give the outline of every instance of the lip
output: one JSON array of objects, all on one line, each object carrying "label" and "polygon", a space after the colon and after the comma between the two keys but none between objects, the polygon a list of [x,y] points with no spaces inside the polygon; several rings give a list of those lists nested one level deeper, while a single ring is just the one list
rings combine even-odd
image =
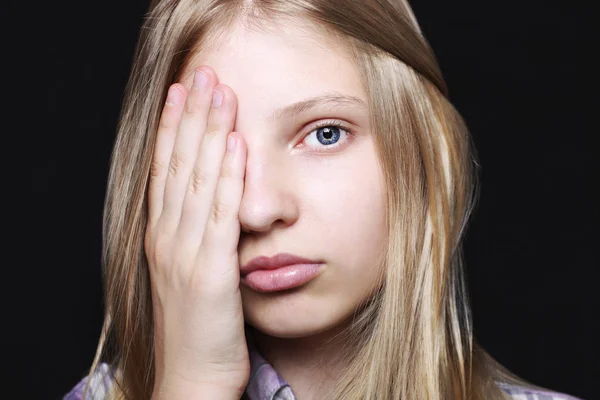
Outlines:
[{"label": "lip", "polygon": [[241,283],[257,292],[275,292],[299,287],[307,283],[316,277],[322,270],[323,264],[293,264],[274,269],[257,269],[249,273],[241,278]]},{"label": "lip", "polygon": [[323,265],[323,262],[319,260],[312,260],[287,253],[280,253],[272,257],[260,256],[255,258],[240,268],[241,272],[241,283],[246,286],[257,292],[275,292],[295,288],[304,285],[321,273]]},{"label": "lip", "polygon": [[271,270],[297,264],[321,264],[322,260],[312,260],[287,253],[279,253],[271,257],[263,256],[256,257],[246,264],[240,267],[241,276],[243,277],[257,270]]}]

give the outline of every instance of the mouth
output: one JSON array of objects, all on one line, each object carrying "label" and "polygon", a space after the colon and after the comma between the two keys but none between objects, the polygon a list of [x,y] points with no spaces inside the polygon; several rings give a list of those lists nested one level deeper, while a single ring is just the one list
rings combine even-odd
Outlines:
[{"label": "mouth", "polygon": [[241,276],[241,283],[255,291],[260,292],[275,292],[299,287],[304,285],[318,276],[323,269],[324,263],[305,263],[301,264],[294,264],[282,266],[277,268],[265,269],[255,269]]}]

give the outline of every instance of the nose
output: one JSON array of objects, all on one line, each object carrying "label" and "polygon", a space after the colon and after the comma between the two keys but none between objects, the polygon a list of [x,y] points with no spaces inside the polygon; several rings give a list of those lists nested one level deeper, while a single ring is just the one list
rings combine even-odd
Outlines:
[{"label": "nose", "polygon": [[248,146],[243,194],[239,211],[239,218],[242,232],[249,233],[265,233],[273,229],[277,226],[288,226],[294,223],[298,217],[298,198],[294,190],[293,172],[286,168],[284,160],[278,160],[274,150],[270,152]]}]

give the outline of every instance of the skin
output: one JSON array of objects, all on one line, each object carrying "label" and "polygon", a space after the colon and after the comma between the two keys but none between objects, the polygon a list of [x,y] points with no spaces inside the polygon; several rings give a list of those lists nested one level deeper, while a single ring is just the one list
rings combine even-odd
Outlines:
[{"label": "skin", "polygon": [[[256,341],[261,352],[292,387],[299,399],[308,399],[317,396],[317,386],[327,387],[341,367],[331,361],[340,345],[326,345],[325,341],[345,327],[352,314],[372,293],[378,282],[378,260],[384,239],[385,213],[385,187],[370,128],[366,94],[357,70],[343,46],[317,32],[289,23],[282,24],[286,31],[248,29],[238,22],[214,45],[195,55],[179,82],[187,88],[191,87],[195,69],[202,65],[213,69],[222,91],[228,96],[233,92],[238,101],[233,130],[243,138],[247,150],[243,191],[238,215],[241,228],[238,250],[240,266],[260,255],[270,256],[285,252],[325,262],[321,274],[300,288],[274,293],[260,293],[240,284],[244,319],[257,330]],[[305,100],[326,95],[348,96],[361,102],[322,102],[299,114],[273,117],[274,111]],[[317,136],[318,122],[340,122],[340,139],[329,145]]]}]

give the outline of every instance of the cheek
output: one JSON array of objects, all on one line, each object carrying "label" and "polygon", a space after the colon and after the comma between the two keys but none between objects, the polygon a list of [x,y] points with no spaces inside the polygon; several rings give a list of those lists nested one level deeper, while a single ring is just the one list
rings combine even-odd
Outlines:
[{"label": "cheek", "polygon": [[[327,246],[326,253],[335,255],[339,262],[351,268],[359,268],[372,261],[376,254],[380,254],[385,224],[385,208],[383,183],[377,160],[373,156],[350,159],[334,168],[333,162],[327,174],[313,175],[312,179],[303,180],[307,186],[303,189],[310,195],[305,196],[305,218],[309,219],[314,227],[313,231],[318,235],[323,244]],[[322,176],[326,179],[315,179],[314,176]]]}]

